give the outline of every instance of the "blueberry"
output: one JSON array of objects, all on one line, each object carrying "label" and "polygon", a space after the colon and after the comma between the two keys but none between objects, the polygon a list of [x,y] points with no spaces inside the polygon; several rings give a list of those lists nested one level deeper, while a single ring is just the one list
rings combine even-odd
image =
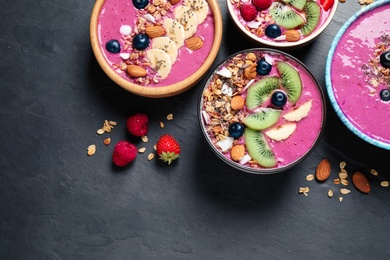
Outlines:
[{"label": "blueberry", "polygon": [[112,39],[114,40],[110,40],[106,43],[106,47],[107,51],[111,52],[112,53],[119,53],[121,49],[120,43],[116,40]]},{"label": "blueberry", "polygon": [[265,29],[265,33],[268,37],[273,38],[275,38],[281,35],[281,28],[276,24],[269,24]]},{"label": "blueberry", "polygon": [[134,6],[136,6],[134,7],[138,9],[142,9],[144,8],[149,4],[149,0],[134,0],[132,1]]},{"label": "blueberry", "polygon": [[257,66],[256,69],[257,73],[261,75],[265,75],[269,74],[272,68],[272,65],[267,62],[264,58],[262,58],[257,62]]},{"label": "blueberry", "polygon": [[380,56],[380,62],[382,66],[386,68],[390,68],[390,51],[385,51],[387,52],[383,52]]},{"label": "blueberry", "polygon": [[283,107],[287,102],[287,96],[284,92],[280,91],[276,91],[272,94],[271,98],[271,102],[274,107],[279,108]]},{"label": "blueberry", "polygon": [[232,123],[229,127],[229,133],[230,137],[232,137],[236,139],[242,136],[244,132],[244,127],[241,123],[235,122],[236,123]]},{"label": "blueberry", "polygon": [[380,92],[380,96],[381,100],[385,101],[389,101],[390,99],[390,90],[388,89],[382,89]]},{"label": "blueberry", "polygon": [[149,45],[149,37],[145,34],[140,33],[140,34],[135,35],[133,39],[133,48],[137,49],[138,50],[142,50],[146,49]]}]

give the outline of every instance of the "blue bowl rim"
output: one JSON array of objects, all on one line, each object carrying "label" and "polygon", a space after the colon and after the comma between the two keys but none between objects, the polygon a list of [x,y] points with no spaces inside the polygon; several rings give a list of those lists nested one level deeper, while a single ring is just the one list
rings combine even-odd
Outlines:
[{"label": "blue bowl rim", "polygon": [[390,4],[390,0],[380,0],[369,5],[363,8],[356,13],[345,22],[336,35],[332,43],[327,57],[325,73],[325,78],[326,88],[330,102],[336,113],[341,120],[346,126],[346,127],[356,135],[365,141],[371,144],[384,149],[390,150],[390,144],[381,141],[373,138],[365,134],[355,127],[345,115],[344,113],[340,108],[334,94],[331,82],[331,68],[333,57],[339,41],[346,31],[360,16],[377,8],[386,4]]}]

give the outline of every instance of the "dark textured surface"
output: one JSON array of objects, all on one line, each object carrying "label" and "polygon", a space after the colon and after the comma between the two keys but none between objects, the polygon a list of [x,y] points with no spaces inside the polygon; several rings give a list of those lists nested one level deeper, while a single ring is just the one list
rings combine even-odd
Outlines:
[{"label": "dark textured surface", "polygon": [[[380,187],[379,182],[368,174],[371,168],[377,169],[383,178],[390,179],[388,162],[390,153],[365,143],[348,131],[329,106],[325,132],[318,147],[302,163],[285,173],[266,176],[249,175],[227,167],[208,149],[198,126],[196,114],[197,101],[203,80],[189,91],[175,97],[157,100],[138,97],[124,91],[116,85],[102,72],[92,53],[89,40],[89,20],[94,2],[75,0],[29,1],[16,0],[11,2],[0,1],[0,116],[1,124],[0,149],[0,259],[387,259],[390,253],[390,189]],[[127,135],[124,125],[127,116],[136,112],[146,112],[150,118],[148,153],[139,156],[129,167],[118,169],[111,165],[112,145],[105,147],[101,141],[109,135],[114,143],[122,139],[129,139],[141,147],[142,142]],[[308,47],[292,53],[308,66],[324,88],[324,72],[326,56],[333,38],[344,22],[360,8],[356,0],[339,5],[335,19],[322,35]],[[363,171],[370,179],[373,191],[368,195],[360,194],[351,184],[348,188],[353,191],[341,203],[337,200],[339,187],[330,181],[338,175],[338,162],[346,159],[348,172]],[[154,160],[149,162],[147,156],[159,136],[166,132],[176,135],[182,147],[181,159],[168,166]],[[225,2],[221,0],[220,5],[224,19],[224,35],[221,48],[215,64],[237,51],[255,46],[243,41],[235,40],[240,36],[229,19]],[[318,162],[324,157],[329,158],[333,167],[331,179],[322,184],[305,180],[306,175],[313,172]],[[96,130],[101,127],[105,118],[120,123],[111,134],[96,136]],[[91,144],[97,144],[97,153],[91,157],[86,156],[86,148]],[[310,191],[307,197],[297,193],[300,186],[310,186]],[[326,195],[329,188],[335,190],[335,198],[329,199]],[[164,119],[168,113],[174,113],[174,120],[169,122]],[[158,128],[161,120],[167,124],[164,129]]]}]

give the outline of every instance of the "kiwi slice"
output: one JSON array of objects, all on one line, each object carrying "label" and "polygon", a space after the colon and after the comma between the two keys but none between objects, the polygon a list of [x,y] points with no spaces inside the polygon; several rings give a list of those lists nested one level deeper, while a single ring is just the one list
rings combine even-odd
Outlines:
[{"label": "kiwi slice", "polygon": [[311,1],[306,3],[303,10],[305,12],[306,16],[306,23],[302,26],[301,31],[304,36],[308,35],[312,33],[319,23],[320,19],[320,15],[321,11],[320,12],[320,7],[317,2]]},{"label": "kiwi slice", "polygon": [[249,110],[253,109],[259,106],[266,100],[270,97],[270,95],[273,91],[279,87],[279,78],[274,76],[268,76],[270,77],[265,77],[260,80],[255,84],[251,86],[248,90],[246,100],[246,105]]},{"label": "kiwi slice", "polygon": [[299,10],[302,10],[304,7],[307,1],[308,0],[281,0],[285,3],[290,5]]},{"label": "kiwi slice", "polygon": [[276,24],[287,29],[293,29],[299,27],[305,23],[305,20],[297,13],[289,7],[285,5],[283,5],[277,2],[274,2],[270,9],[270,13]]},{"label": "kiwi slice", "polygon": [[249,115],[242,120],[243,123],[248,127],[255,130],[262,130],[271,126],[277,122],[280,116],[282,110],[278,110],[270,108],[262,108],[261,110],[255,113]]},{"label": "kiwi slice", "polygon": [[276,166],[277,162],[276,158],[265,137],[261,131],[253,130],[247,127],[244,132],[244,136],[246,147],[250,156],[259,163],[258,164],[266,168],[270,168]]},{"label": "kiwi slice", "polygon": [[297,70],[289,64],[286,62],[282,62],[282,61],[277,64],[277,69],[280,75],[281,79],[281,84],[282,86],[285,90],[287,94],[288,100],[292,103],[296,103],[299,98],[300,98],[302,91],[302,84],[301,79]]}]

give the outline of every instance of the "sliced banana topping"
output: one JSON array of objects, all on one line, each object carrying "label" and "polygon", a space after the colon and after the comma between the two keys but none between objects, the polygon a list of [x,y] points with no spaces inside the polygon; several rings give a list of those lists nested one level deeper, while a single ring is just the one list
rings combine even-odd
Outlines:
[{"label": "sliced banana topping", "polygon": [[198,23],[197,20],[195,13],[191,8],[186,6],[180,5],[174,9],[174,15],[175,19],[179,21],[180,23],[184,28],[185,38],[189,38],[194,35],[197,30]]},{"label": "sliced banana topping", "polygon": [[178,54],[178,50],[175,43],[168,37],[164,36],[160,37],[157,37],[152,40],[152,43],[151,48],[154,49],[160,49],[164,51],[170,56],[171,62],[173,64],[174,64],[177,58]]},{"label": "sliced banana topping", "polygon": [[151,49],[146,51],[146,56],[150,63],[152,68],[157,71],[161,78],[163,79],[167,77],[172,67],[172,63],[169,55],[164,51],[160,49]]},{"label": "sliced banana topping", "polygon": [[179,21],[174,19],[169,18],[165,18],[163,22],[163,27],[165,28],[167,37],[169,37],[176,45],[177,49],[179,49],[184,45],[185,35],[184,28],[180,23]]},{"label": "sliced banana topping", "polygon": [[198,25],[202,23],[203,23],[207,16],[209,11],[209,7],[207,2],[205,1],[207,0],[185,0],[184,2],[186,6],[187,6],[193,10],[195,14],[197,19]]}]

